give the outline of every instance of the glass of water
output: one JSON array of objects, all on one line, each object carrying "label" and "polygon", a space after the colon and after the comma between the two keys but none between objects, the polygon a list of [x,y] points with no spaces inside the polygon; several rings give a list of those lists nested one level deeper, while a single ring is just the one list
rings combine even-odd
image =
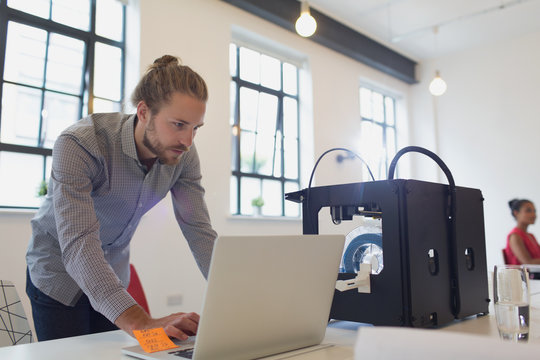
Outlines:
[{"label": "glass of water", "polygon": [[502,339],[517,342],[527,342],[529,331],[529,306],[530,302],[529,287],[529,274],[527,269],[520,265],[496,265],[494,269],[493,281],[494,305],[498,330]]}]

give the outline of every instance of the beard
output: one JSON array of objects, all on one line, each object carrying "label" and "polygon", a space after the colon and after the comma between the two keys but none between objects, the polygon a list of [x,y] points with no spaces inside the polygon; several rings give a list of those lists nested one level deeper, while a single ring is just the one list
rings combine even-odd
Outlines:
[{"label": "beard", "polygon": [[153,122],[154,118],[151,118],[149,126],[145,130],[142,141],[144,146],[148,148],[152,153],[156,155],[160,162],[167,165],[176,165],[179,163],[183,153],[176,155],[170,155],[170,150],[179,150],[185,152],[189,151],[189,148],[183,145],[179,145],[174,147],[168,147],[161,143],[157,135],[156,136],[155,128]]}]

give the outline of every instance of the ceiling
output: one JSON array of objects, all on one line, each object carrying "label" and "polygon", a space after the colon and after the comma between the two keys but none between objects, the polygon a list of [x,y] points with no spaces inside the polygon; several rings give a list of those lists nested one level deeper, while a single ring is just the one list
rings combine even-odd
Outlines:
[{"label": "ceiling", "polygon": [[483,45],[510,40],[521,35],[540,30],[540,0],[308,0],[311,7],[410,58],[417,61],[430,59],[469,49],[479,45]]}]

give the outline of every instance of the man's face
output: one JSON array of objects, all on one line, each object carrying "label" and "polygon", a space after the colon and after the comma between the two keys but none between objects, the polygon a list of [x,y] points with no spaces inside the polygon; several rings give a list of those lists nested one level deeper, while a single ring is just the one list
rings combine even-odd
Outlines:
[{"label": "man's face", "polygon": [[143,137],[143,145],[155,156],[163,163],[169,165],[177,165],[184,151],[188,151],[192,144],[197,131],[204,123],[205,107],[205,103],[198,100],[188,95],[175,92],[168,103],[161,106],[158,112],[154,114],[150,114],[150,119],[146,125]]}]

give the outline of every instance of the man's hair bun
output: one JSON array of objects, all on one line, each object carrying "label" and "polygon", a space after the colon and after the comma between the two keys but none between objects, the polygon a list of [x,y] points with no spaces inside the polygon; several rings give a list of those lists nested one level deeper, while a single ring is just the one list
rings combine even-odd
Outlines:
[{"label": "man's hair bun", "polygon": [[171,65],[179,65],[180,63],[179,59],[176,57],[169,55],[164,55],[153,62],[154,67],[159,67]]}]

